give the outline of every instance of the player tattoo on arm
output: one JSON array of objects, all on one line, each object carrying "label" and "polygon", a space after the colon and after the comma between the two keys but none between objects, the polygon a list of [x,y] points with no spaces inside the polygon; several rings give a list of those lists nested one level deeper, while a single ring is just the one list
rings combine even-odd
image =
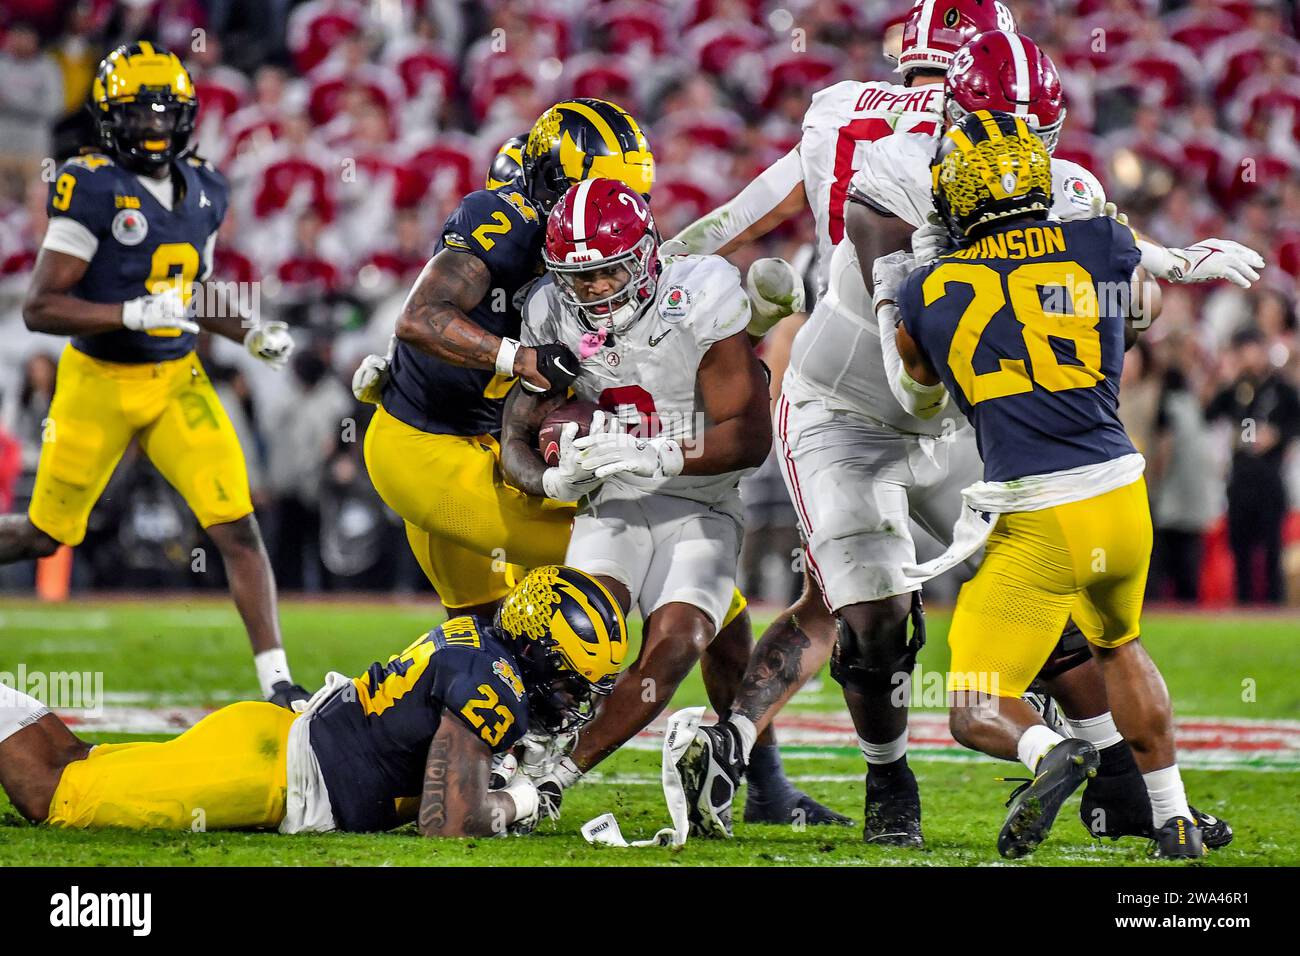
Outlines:
[{"label": "player tattoo on arm", "polygon": [[530,495],[545,498],[542,476],[548,467],[537,450],[538,431],[547,416],[566,402],[565,394],[541,395],[529,392],[516,383],[507,397],[503,411],[501,439],[501,457],[502,469],[510,484]]},{"label": "player tattoo on arm", "polygon": [[444,248],[426,264],[404,304],[396,326],[396,334],[398,338],[425,353],[453,364],[469,368],[492,369],[502,340],[475,322],[466,314],[480,303],[489,290],[491,278],[487,265],[476,256]]},{"label": "player tattoo on arm", "polygon": [[486,836],[503,830],[512,821],[515,808],[512,798],[503,792],[489,792],[492,753],[483,740],[449,711],[444,709],[439,727],[431,742],[427,758],[417,823],[423,836]]}]

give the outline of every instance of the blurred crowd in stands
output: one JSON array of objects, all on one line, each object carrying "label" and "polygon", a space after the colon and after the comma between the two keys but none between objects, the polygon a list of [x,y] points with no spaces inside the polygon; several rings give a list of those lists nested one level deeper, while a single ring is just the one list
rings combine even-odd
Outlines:
[{"label": "blurred crowd in stands", "polygon": [[[726,199],[796,143],[811,93],[840,79],[889,79],[904,0],[7,0],[0,10],[0,511],[22,508],[30,490],[61,341],[25,331],[19,308],[41,239],[53,162],[89,140],[83,105],[98,59],[119,42],[150,38],[180,54],[194,75],[201,106],[195,143],[232,183],[233,199],[219,242],[214,278],[258,283],[262,315],[291,323],[300,346],[288,372],[277,376],[225,341],[202,343],[203,357],[245,444],[257,504],[282,589],[425,588],[398,524],[373,494],[359,451],[369,409],[354,402],[347,383],[362,354],[385,350],[403,294],[422,267],[443,221],[463,194],[481,186],[490,159],[504,139],[524,132],[550,102],[573,95],[612,98],[642,119],[659,164],[652,206],[665,237]],[[1270,262],[1260,285],[1246,293],[1229,285],[1165,288],[1164,314],[1126,364],[1122,414],[1147,461],[1157,535],[1151,597],[1217,603],[1287,600],[1300,604],[1300,474],[1296,303],[1300,273],[1300,46],[1295,3],[1273,0],[1008,0],[1023,30],[1050,52],[1063,72],[1070,111],[1057,155],[1088,165],[1140,229],[1172,247],[1212,235],[1246,242]],[[76,584],[97,587],[216,586],[220,562],[198,577],[190,569],[203,535],[180,500],[144,460],[128,453],[77,552]],[[774,468],[748,481],[750,545],[744,585],[754,596],[783,601],[796,586],[794,516]],[[798,254],[812,235],[809,215],[735,258]],[[25,587],[31,569],[0,570],[0,586]]]}]

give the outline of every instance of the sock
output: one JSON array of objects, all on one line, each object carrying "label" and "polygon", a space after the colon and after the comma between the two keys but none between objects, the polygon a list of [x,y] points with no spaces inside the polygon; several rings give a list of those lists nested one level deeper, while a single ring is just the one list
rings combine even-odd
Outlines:
[{"label": "sock", "polygon": [[884,743],[872,743],[858,737],[858,745],[869,766],[869,771],[879,771],[889,765],[905,759],[907,751],[908,737],[907,731],[905,730],[900,736],[892,741]]},{"label": "sock", "polygon": [[1122,737],[1118,731],[1110,711],[1098,716],[1079,720],[1066,718],[1066,722],[1071,731],[1071,736],[1087,741],[1100,751],[1122,741]]},{"label": "sock", "polygon": [[1179,769],[1176,764],[1169,767],[1143,774],[1143,780],[1146,785],[1152,808],[1153,825],[1157,830],[1173,817],[1181,816],[1192,819]]},{"label": "sock", "polygon": [[1037,766],[1042,757],[1055,745],[1065,739],[1061,736],[1044,725],[1033,725],[1023,733],[1017,744],[1017,755],[1021,762],[1033,773],[1037,773]]},{"label": "sock", "polygon": [[767,745],[755,745],[752,749],[745,776],[751,791],[750,799],[754,799],[760,795],[770,798],[774,795],[793,789],[792,784],[786,778],[778,747],[774,744]]},{"label": "sock", "polygon": [[254,657],[254,662],[263,698],[268,698],[272,695],[274,685],[280,682],[285,681],[292,683],[292,679],[287,662],[287,658],[283,648],[275,648],[257,653]]},{"label": "sock", "polygon": [[1099,750],[1100,762],[1098,772],[1098,777],[1116,777],[1131,774],[1138,775],[1139,773],[1131,748],[1123,740]]},{"label": "sock", "polygon": [[736,730],[741,742],[742,757],[747,765],[750,760],[750,755],[756,741],[757,735],[756,727],[749,718],[733,713],[727,720]]},{"label": "sock", "polygon": [[31,725],[51,711],[32,696],[5,685],[0,685],[0,743],[24,728]]}]

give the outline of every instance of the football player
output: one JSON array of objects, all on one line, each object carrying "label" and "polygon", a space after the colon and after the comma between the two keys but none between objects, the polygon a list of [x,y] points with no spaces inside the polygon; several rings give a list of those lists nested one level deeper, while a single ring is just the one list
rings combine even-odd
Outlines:
[{"label": "football player", "polygon": [[[911,672],[919,637],[907,638],[906,619],[922,622],[913,594],[920,582],[905,579],[902,568],[916,557],[906,528],[909,515],[945,544],[961,507],[960,490],[979,478],[982,468],[973,435],[941,394],[918,388],[903,391],[885,372],[897,359],[885,341],[883,351],[870,308],[869,282],[857,265],[915,241],[922,256],[931,257],[946,231],[925,222],[933,207],[923,182],[928,161],[918,150],[935,140],[928,128],[881,138],[861,147],[862,167],[853,176],[844,213],[849,241],[838,244],[830,255],[828,291],[796,340],[778,411],[778,432],[786,449],[786,478],[810,545],[809,563],[838,615],[841,651],[832,667],[843,684],[867,763],[867,840],[919,844],[919,798],[906,762],[906,713],[891,697],[899,675]],[[1029,39],[1008,31],[986,29],[990,13],[986,6],[954,1],[918,4],[905,26],[900,66],[910,87],[935,88],[946,81],[947,113],[1003,102],[1054,145],[1065,114],[1056,67]],[[1098,836],[1150,835],[1149,812],[1132,756],[1110,717],[1103,684],[1078,629],[1070,625],[1043,673],[1040,688],[1052,693],[1070,719],[1071,731],[1102,748],[1102,773],[1088,785],[1080,812],[1085,825]],[[799,658],[804,668],[748,673],[736,708],[743,713],[757,699],[760,728],[790,693],[832,653],[826,639]],[[1055,217],[1091,217],[1106,201],[1096,178],[1076,164],[1053,160]],[[1250,281],[1250,250],[1223,256],[1212,276]],[[1230,827],[1206,815],[1208,842],[1217,847],[1231,839]],[[754,658],[790,656],[786,647],[765,648],[761,641]],[[718,747],[733,731],[724,727]],[[708,759],[698,749],[687,757]]]},{"label": "football player", "polygon": [[1193,860],[1205,854],[1200,827],[1187,801],[1175,758],[1170,701],[1163,679],[1139,640],[1141,611],[1153,537],[1141,459],[1118,416],[1119,383],[1126,340],[1155,316],[1133,232],[1109,217],[1069,222],[1048,221],[1053,186],[1050,154],[1023,117],[982,110],[964,115],[944,136],[931,166],[935,205],[959,249],[917,270],[905,252],[875,262],[874,305],[883,327],[896,325],[895,340],[905,389],[944,389],[973,425],[984,464],[984,480],[966,491],[967,506],[988,535],[980,570],[960,591],[949,634],[952,659],[948,680],[951,731],[962,744],[996,757],[1022,760],[1034,775],[1014,796],[997,844],[1000,854],[1014,859],[1031,851],[1045,838],[1062,803],[1101,763],[1096,747],[1086,739],[1060,737],[1021,696],[1052,653],[1066,618],[1073,618],[1088,639],[1148,794],[1157,856]]},{"label": "football player", "polygon": [[[575,512],[571,503],[525,493],[503,479],[498,459],[502,401],[516,379],[537,391],[566,390],[577,371],[577,359],[566,346],[548,341],[529,345],[519,342],[521,296],[542,270],[542,236],[550,209],[572,184],[595,175],[620,180],[638,195],[649,195],[654,180],[654,158],[636,120],[614,104],[590,98],[558,102],[537,121],[523,148],[521,176],[466,196],[445,225],[435,253],[409,295],[398,322],[393,357],[367,356],[353,379],[356,397],[380,404],[366,432],[364,450],[371,479],[384,501],[404,519],[407,537],[421,567],[451,613],[489,613],[526,569],[563,560]],[[844,820],[794,789],[784,776],[773,734],[766,732],[755,762],[753,812],[759,818],[788,823],[795,808],[811,823]],[[749,660],[752,641],[744,597],[736,590],[725,616],[722,638],[708,647],[702,668],[728,704]],[[510,154],[507,142],[488,177],[495,182],[502,155]]]},{"label": "football player", "polygon": [[593,699],[609,692],[627,650],[628,636],[620,606],[597,580],[572,568],[551,566],[530,571],[499,605],[495,618],[453,617],[383,663],[376,662],[354,680],[333,673],[302,715],[263,703],[245,702],[223,707],[169,742],[89,745],[34,699],[0,687],[0,784],[21,814],[32,822],[74,828],[278,829],[282,832],[381,831],[415,818],[424,836],[476,836],[530,828],[539,800],[531,780],[520,773],[506,779],[503,789],[488,790],[494,755],[507,753],[530,727],[552,733],[566,733],[590,718]]},{"label": "football player", "polygon": [[[626,611],[636,605],[646,620],[641,650],[574,747],[539,787],[566,788],[652,721],[721,629],[734,592],[742,527],[738,482],[772,450],[767,381],[746,333],[751,307],[737,270],[718,256],[682,256],[661,263],[658,237],[649,205],[639,193],[611,179],[597,178],[574,185],[549,216],[543,253],[550,279],[534,288],[525,307],[524,342],[558,342],[578,355],[578,375],[571,386],[579,399],[599,404],[587,436],[577,437],[577,423],[564,425],[558,465],[548,467],[537,450],[537,431],[547,414],[566,400],[564,395],[540,396],[516,387],[508,398],[503,429],[503,465],[509,482],[533,495],[580,503],[565,561],[596,576]],[[714,708],[725,713],[735,689],[718,686],[704,674]]]},{"label": "football player", "polygon": [[0,517],[0,563],[43,557],[83,541],[89,514],[133,437],[161,473],[181,494],[222,554],[231,592],[249,636],[263,696],[286,707],[309,696],[291,677],[279,636],[275,583],[250,500],[245,462],[237,437],[193,349],[200,327],[243,344],[254,356],[280,370],[294,346],[284,323],[259,324],[238,313],[220,286],[203,286],[211,270],[217,233],[227,208],[228,186],[219,171],[187,149],[198,106],[191,78],[177,56],[143,41],[116,49],[99,64],[89,100],[101,148],[68,160],[58,170],[49,193],[49,224],[22,311],[31,331],[72,337],[62,355],[28,515]]}]

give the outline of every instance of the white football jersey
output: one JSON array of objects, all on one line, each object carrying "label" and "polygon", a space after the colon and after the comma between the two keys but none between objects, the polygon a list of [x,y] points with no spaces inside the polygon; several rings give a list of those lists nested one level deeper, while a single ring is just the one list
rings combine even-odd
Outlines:
[{"label": "white football jersey", "polygon": [[[826,294],[794,341],[787,380],[792,400],[815,396],[832,408],[846,410],[904,432],[937,435],[955,426],[944,421],[956,414],[953,405],[934,418],[924,421],[904,412],[888,387],[880,346],[878,326],[852,243],[844,240],[836,245],[830,257]],[[930,162],[937,147],[937,136],[913,132],[863,144],[864,163],[851,180],[853,192],[918,228],[934,210],[930,182]],[[1095,176],[1077,163],[1052,158],[1053,195],[1052,218],[1062,220],[1090,218],[1094,196],[1105,202],[1105,193]]]},{"label": "white football jersey", "polygon": [[[749,304],[737,269],[721,257],[688,255],[667,259],[658,281],[654,301],[627,332],[609,337],[594,353],[580,360],[580,372],[573,386],[577,397],[613,409],[627,430],[673,438],[681,442],[688,461],[703,431],[712,424],[697,388],[697,372],[703,356],[714,343],[744,331],[750,319]],[[593,497],[593,502],[662,493],[708,503],[738,505],[738,482],[748,469],[716,475],[650,479],[620,475],[606,481]],[[546,278],[533,289],[525,306],[521,343],[532,346],[559,341],[580,357],[583,336],[588,331],[552,281]]]},{"label": "white football jersey", "polygon": [[[863,145],[864,162],[853,178],[850,189],[874,205],[899,217],[914,227],[920,227],[933,210],[930,165],[938,145],[938,136],[913,133]],[[1090,218],[1093,198],[1105,201],[1104,189],[1094,175],[1078,164],[1062,159],[1052,158],[1053,204],[1050,213],[1051,218],[1062,220]]]},{"label": "white football jersey", "polygon": [[843,81],[815,94],[804,119],[799,151],[806,197],[814,213],[817,244],[816,284],[819,296],[826,288],[831,248],[843,238],[844,201],[852,178],[866,160],[868,146],[897,132],[937,132],[942,126],[943,84],[908,87],[885,82]]}]

